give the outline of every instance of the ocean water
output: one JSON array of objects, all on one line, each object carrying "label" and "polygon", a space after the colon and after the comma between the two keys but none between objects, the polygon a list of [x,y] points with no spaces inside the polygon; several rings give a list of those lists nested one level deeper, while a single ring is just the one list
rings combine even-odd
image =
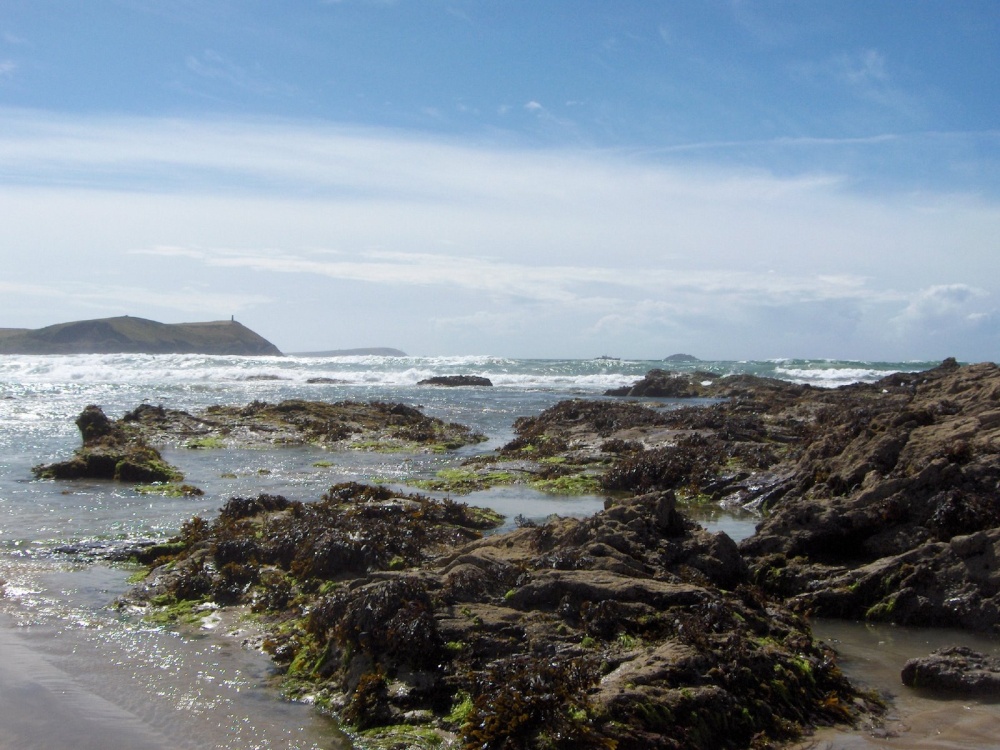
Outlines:
[{"label": "ocean water", "polygon": [[[194,634],[154,628],[109,606],[128,586],[129,569],[96,562],[93,553],[137,539],[166,539],[193,515],[212,516],[230,496],[272,492],[308,502],[336,481],[377,479],[391,484],[426,477],[473,454],[498,448],[512,437],[515,418],[534,415],[565,398],[601,398],[605,390],[633,383],[653,368],[733,374],[748,373],[826,387],[873,380],[893,372],[927,370],[938,362],[879,363],[815,360],[673,363],[619,360],[529,360],[482,356],[448,357],[219,357],[192,355],[110,355],[28,356],[0,355],[0,580],[4,581],[0,603],[0,748],[49,748],[70,743],[83,748],[347,748],[351,742],[332,721],[305,706],[286,703],[275,694],[267,659],[240,644],[247,635],[228,623]],[[337,453],[306,447],[237,451],[206,451],[172,447],[163,452],[206,495],[190,499],[140,495],[128,486],[92,481],[54,482],[32,480],[31,466],[69,456],[80,443],[74,419],[87,404],[98,404],[113,418],[145,402],[193,411],[212,404],[244,404],[256,399],[274,402],[289,398],[404,402],[446,420],[464,423],[486,434],[489,441],[446,456]],[[589,515],[602,506],[600,497],[558,497],[519,488],[501,488],[460,499],[493,507],[512,516]],[[487,376],[494,388],[445,388],[417,386],[418,381],[438,374]],[[738,537],[752,533],[756,519],[715,513],[701,519],[705,526]],[[957,739],[941,747],[967,747]]]}]

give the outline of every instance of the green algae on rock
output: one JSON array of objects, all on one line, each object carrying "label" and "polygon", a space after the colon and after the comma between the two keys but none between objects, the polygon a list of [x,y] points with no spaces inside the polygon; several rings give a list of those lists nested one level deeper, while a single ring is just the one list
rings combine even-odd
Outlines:
[{"label": "green algae on rock", "polygon": [[154,483],[150,484],[138,485],[133,488],[137,493],[144,495],[159,495],[171,497],[199,496],[205,494],[201,489],[188,484],[168,483]]},{"label": "green algae on rock", "polygon": [[144,404],[125,415],[121,420],[128,428],[142,434],[149,442],[159,444],[177,444],[194,448],[213,449],[228,447],[243,447],[312,444],[335,449],[394,451],[449,450],[484,441],[485,437],[464,426],[428,416],[416,408],[399,403],[342,401],[334,403],[293,399],[274,404],[258,401],[243,406],[221,405],[211,406],[196,414]]},{"label": "green algae on rock", "polygon": [[174,483],[183,480],[182,472],[165,462],[159,452],[139,436],[123,429],[119,423],[113,423],[98,406],[91,405],[86,407],[76,420],[83,442],[72,458],[66,461],[35,466],[32,471],[36,477],[42,479],[77,479],[82,478],[105,479],[138,483]]},{"label": "green algae on rock", "polygon": [[763,747],[816,724],[848,721],[860,711],[879,710],[842,677],[829,652],[812,640],[805,621],[759,594],[731,539],[702,531],[677,512],[672,493],[662,492],[608,503],[606,510],[591,519],[561,519],[499,535],[480,537],[481,520],[463,504],[395,493],[386,488],[352,483],[333,486],[317,503],[300,503],[269,495],[229,500],[216,521],[191,520],[175,541],[183,548],[163,558],[131,599],[166,607],[183,618],[214,603],[248,605],[268,632],[263,644],[284,674],[288,691],[310,696],[355,728],[360,746],[393,736],[394,728],[410,723],[425,742],[453,736],[462,748],[672,748]]}]

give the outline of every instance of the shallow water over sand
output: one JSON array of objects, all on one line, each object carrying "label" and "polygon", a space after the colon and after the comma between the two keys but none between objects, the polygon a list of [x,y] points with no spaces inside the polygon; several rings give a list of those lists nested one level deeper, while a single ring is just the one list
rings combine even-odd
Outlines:
[{"label": "shallow water over sand", "polygon": [[1000,640],[953,630],[902,627],[823,620],[813,624],[814,635],[838,650],[840,666],[852,679],[877,690],[891,700],[891,708],[882,728],[862,728],[858,731],[822,730],[800,747],[819,750],[1000,750],[1000,700],[990,701],[958,697],[943,697],[906,687],[900,681],[900,671],[907,659],[926,655],[938,648],[957,644],[966,645],[984,653],[1000,654]]},{"label": "shallow water over sand", "polygon": [[144,625],[105,606],[127,587],[128,571],[96,565],[73,569],[46,566],[32,572],[30,589],[19,585],[27,579],[9,581],[7,595],[0,604],[0,747],[4,750],[47,750],[63,747],[103,750],[191,748],[331,750],[351,747],[334,723],[308,706],[283,701],[269,682],[272,672],[267,656],[243,646],[244,637],[209,631],[185,635]]}]

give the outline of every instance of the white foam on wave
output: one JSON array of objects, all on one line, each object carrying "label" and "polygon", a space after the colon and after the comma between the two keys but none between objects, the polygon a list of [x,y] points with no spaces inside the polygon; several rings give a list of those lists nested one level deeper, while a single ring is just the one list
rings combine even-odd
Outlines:
[{"label": "white foam on wave", "polygon": [[[343,357],[235,357],[189,354],[159,355],[116,354],[110,355],[8,355],[0,358],[0,386],[14,387],[27,384],[37,387],[87,387],[97,384],[224,386],[229,383],[264,388],[285,382],[296,386],[321,377],[345,386],[388,387],[410,387],[430,377],[445,375],[473,375],[488,378],[495,386],[518,389],[601,391],[634,383],[659,363],[580,360],[519,360],[486,355],[434,357],[387,357],[370,355]],[[701,366],[723,374],[749,372],[824,387],[834,387],[856,382],[871,382],[902,368],[883,363],[787,360],[772,360],[764,366],[759,362],[729,363],[705,363]]]},{"label": "white foam on wave", "polygon": [[516,388],[576,388],[590,390],[615,387],[634,381],[639,376],[594,368],[588,362],[514,360],[489,356],[407,358],[366,356],[330,358],[314,357],[230,357],[186,354],[174,355],[14,355],[0,358],[0,384],[18,385],[155,384],[206,384],[287,382],[300,385],[321,377],[347,385],[407,387],[437,375],[474,375],[489,378],[495,385]]},{"label": "white foam on wave", "polygon": [[775,371],[776,376],[798,383],[832,388],[859,382],[873,382],[899,371],[857,367],[807,368],[790,368],[778,367]]},{"label": "white foam on wave", "polygon": [[496,374],[484,373],[484,377],[489,377],[494,386],[547,389],[571,388],[585,390],[600,390],[614,388],[633,383],[637,380],[636,376],[607,373],[595,373],[575,375],[569,374],[544,375],[538,374],[514,374],[504,373]]}]

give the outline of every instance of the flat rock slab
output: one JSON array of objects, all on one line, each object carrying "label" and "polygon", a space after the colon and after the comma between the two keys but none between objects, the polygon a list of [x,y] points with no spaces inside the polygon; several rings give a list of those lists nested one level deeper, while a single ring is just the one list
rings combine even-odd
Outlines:
[{"label": "flat rock slab", "polygon": [[245,406],[215,405],[195,414],[144,404],[124,416],[120,423],[144,436],[148,442],[156,444],[180,444],[189,447],[246,447],[311,444],[333,448],[387,450],[454,448],[486,440],[483,436],[466,427],[423,414],[419,409],[399,403],[341,401],[333,403],[292,399],[275,404],[255,401]]},{"label": "flat rock slab", "polygon": [[907,660],[901,673],[902,682],[909,687],[995,698],[1000,698],[1000,657],[985,655],[963,646],[941,648],[928,656]]}]

